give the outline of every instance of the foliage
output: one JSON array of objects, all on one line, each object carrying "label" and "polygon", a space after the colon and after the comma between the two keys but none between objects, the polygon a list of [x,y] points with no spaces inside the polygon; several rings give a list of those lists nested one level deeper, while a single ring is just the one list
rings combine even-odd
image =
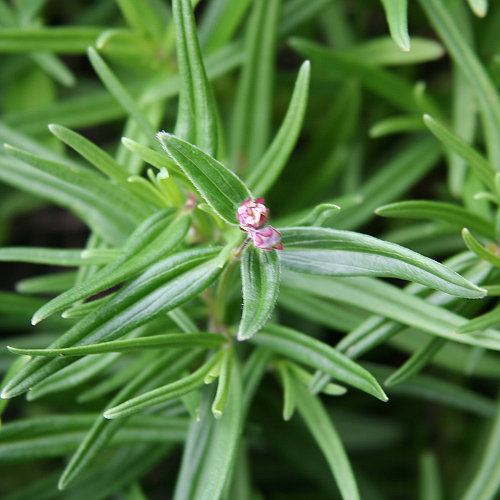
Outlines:
[{"label": "foliage", "polygon": [[[500,371],[498,217],[500,201],[500,107],[497,28],[500,6],[483,0],[360,1],[286,0],[174,0],[123,0],[83,3],[0,0],[0,50],[3,62],[0,173],[0,255],[7,277],[28,265],[12,292],[7,281],[0,295],[1,328],[8,347],[1,352],[3,425],[0,430],[1,494],[5,499],[153,498],[196,499],[321,498],[368,499],[407,497],[409,476],[423,498],[493,499],[500,489],[500,413],[494,398]],[[80,245],[20,239],[15,231],[38,214],[52,214],[57,231],[65,212],[54,211],[53,204],[73,213]],[[484,427],[478,435],[471,423]]]}]

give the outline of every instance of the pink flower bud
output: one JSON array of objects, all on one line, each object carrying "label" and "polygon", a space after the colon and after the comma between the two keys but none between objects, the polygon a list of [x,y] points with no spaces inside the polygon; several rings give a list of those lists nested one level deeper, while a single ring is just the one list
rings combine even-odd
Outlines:
[{"label": "pink flower bud", "polygon": [[237,210],[237,218],[242,230],[245,231],[259,229],[264,226],[268,219],[269,213],[269,209],[264,204],[264,198],[259,198],[253,201],[249,198],[240,205]]},{"label": "pink flower bud", "polygon": [[279,250],[283,250],[283,245],[281,241],[281,233],[271,226],[265,226],[267,227],[254,231],[249,232],[252,239],[255,247],[260,249],[269,251],[273,249]]}]

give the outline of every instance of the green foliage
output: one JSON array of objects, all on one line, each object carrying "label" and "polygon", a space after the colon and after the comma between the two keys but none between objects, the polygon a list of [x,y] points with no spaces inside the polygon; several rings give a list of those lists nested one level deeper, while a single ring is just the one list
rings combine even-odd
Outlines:
[{"label": "green foliage", "polygon": [[[359,2],[316,0],[208,0],[123,0],[74,4],[0,0],[1,108],[0,139],[0,264],[7,279],[0,293],[1,372],[0,497],[8,499],[171,498],[175,500],[285,498],[404,498],[410,476],[421,498],[493,499],[499,495],[500,419],[494,393],[500,376],[499,236],[500,178],[500,105],[497,34],[500,4],[479,0],[440,0]],[[451,66],[439,63],[448,54]]]}]

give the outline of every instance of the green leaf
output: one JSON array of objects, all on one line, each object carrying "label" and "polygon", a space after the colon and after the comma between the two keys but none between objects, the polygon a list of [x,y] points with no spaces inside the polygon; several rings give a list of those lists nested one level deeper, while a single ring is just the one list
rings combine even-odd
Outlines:
[{"label": "green leaf", "polygon": [[276,251],[264,251],[248,245],[243,255],[241,262],[241,268],[243,303],[243,310],[237,336],[239,341],[248,339],[261,329],[271,315],[279,294],[280,276],[280,261]]},{"label": "green leaf", "polygon": [[220,361],[222,352],[213,356],[197,370],[188,376],[159,388],[147,392],[106,410],[103,415],[105,419],[112,419],[121,418],[179,397],[188,393],[204,385],[204,378],[216,363]]},{"label": "green leaf", "polygon": [[427,451],[422,454],[420,458],[420,471],[419,500],[442,500],[443,496],[442,493],[442,488],[438,465],[435,453]]},{"label": "green leaf", "polygon": [[[113,340],[141,325],[172,310],[199,293],[213,282],[222,271],[217,260],[206,261],[217,253],[218,249],[196,249],[178,253],[151,266],[138,278],[122,288],[110,301],[105,303],[94,313],[84,318],[49,347],[53,348],[68,347],[76,345],[87,345],[91,343]],[[35,358],[25,368],[4,387],[1,397],[12,397],[23,392],[67,364],[68,359]]]},{"label": "green leaf", "polygon": [[469,249],[477,255],[477,256],[495,266],[500,268],[500,258],[498,255],[484,247],[474,238],[467,228],[462,229],[462,236],[465,243]]},{"label": "green leaf", "polygon": [[360,59],[370,64],[378,66],[386,66],[413,64],[422,63],[435,60],[441,58],[445,52],[443,46],[436,41],[428,38],[412,37],[412,46],[410,51],[403,51],[398,47],[395,46],[393,41],[388,36],[370,39],[347,50],[347,52]]},{"label": "green leaf", "polygon": [[127,137],[122,137],[121,142],[125,147],[142,158],[142,160],[159,169],[166,168],[168,172],[171,170],[184,178],[182,171],[172,159],[137,142]]},{"label": "green leaf", "polygon": [[253,8],[248,22],[248,26],[245,36],[245,58],[237,89],[231,131],[231,165],[238,171],[242,166],[250,167],[259,161],[268,144],[271,124],[271,105],[272,87],[274,76],[274,67],[275,49],[280,6],[280,0],[255,0],[253,4]]},{"label": "green leaf", "polygon": [[228,378],[228,391],[226,408],[222,417],[215,421],[210,438],[199,470],[197,479],[193,487],[193,498],[204,500],[216,500],[220,498],[225,486],[230,482],[238,450],[243,423],[242,416],[242,395],[243,387],[239,363],[237,358],[233,357],[231,368]]},{"label": "green leaf", "polygon": [[200,149],[170,134],[161,131],[157,136],[165,150],[191,181],[200,194],[216,213],[229,224],[236,225],[236,211],[239,205],[248,198],[252,198],[252,194],[241,180],[230,170]]},{"label": "green leaf", "polygon": [[69,266],[96,265],[106,264],[109,260],[105,258],[101,258],[97,255],[90,257],[82,257],[83,249],[63,249],[32,247],[4,247],[0,249],[0,261],[7,262],[25,262],[61,266]]},{"label": "green leaf", "polygon": [[397,116],[384,119],[379,121],[370,127],[369,136],[372,138],[378,138],[389,135],[409,132],[420,131],[424,129],[424,125],[421,118],[409,115],[410,116]]},{"label": "green leaf", "polygon": [[155,213],[143,222],[128,239],[119,257],[89,279],[81,284],[68,290],[41,307],[34,315],[32,319],[32,324],[36,325],[45,318],[72,305],[77,301],[105,290],[137,275],[148,266],[169,253],[179,245],[184,237],[190,225],[190,217],[182,216],[173,219],[172,215],[173,209],[167,209]]},{"label": "green leaf", "polygon": [[93,44],[102,31],[102,28],[84,28],[76,26],[69,27],[34,28],[14,29],[4,29],[0,30],[0,52],[8,53],[31,52],[47,51],[66,54],[84,54],[89,46]]},{"label": "green leaf", "polygon": [[323,73],[331,79],[337,80],[352,77],[359,78],[363,84],[368,90],[384,99],[399,109],[413,113],[432,112],[436,110],[435,104],[425,96],[423,104],[416,101],[413,87],[409,81],[390,71],[375,66],[344,51],[333,50],[307,40],[293,37],[290,42],[293,49],[311,60],[312,68],[321,68]]},{"label": "green leaf", "polygon": [[295,382],[292,375],[285,362],[277,362],[276,366],[283,390],[283,418],[286,422],[291,419],[295,410],[296,402],[296,393]]},{"label": "green leaf", "polygon": [[498,492],[500,487],[500,411],[499,409],[492,428],[485,443],[484,450],[478,460],[474,457],[476,462],[479,462],[473,478],[469,481],[467,489],[461,497],[461,500],[489,500],[494,498]]},{"label": "green leaf", "polygon": [[16,292],[28,294],[46,294],[59,293],[74,285],[77,275],[77,271],[69,271],[65,272],[59,272],[42,275],[24,279],[16,282]]},{"label": "green leaf", "polygon": [[49,124],[49,129],[56,137],[73,149],[106,175],[123,185],[127,185],[127,179],[129,175],[125,168],[118,164],[113,158],[100,148],[80,134],[60,125],[54,124]]},{"label": "green leaf", "polygon": [[[405,398],[414,398],[433,402],[466,411],[472,414],[488,418],[494,418],[496,410],[496,406],[494,401],[468,389],[440,378],[420,374],[407,381],[387,389],[393,401],[396,397]],[[388,378],[392,372],[392,369],[380,365],[366,364],[372,373],[379,378]]]},{"label": "green leaf", "polygon": [[381,0],[384,8],[391,35],[395,43],[404,51],[410,51],[410,40],[408,30],[407,12],[408,8],[407,0]]},{"label": "green leaf", "polygon": [[278,253],[283,267],[297,272],[338,276],[381,276],[401,278],[423,284],[451,294],[472,298],[481,298],[487,293],[448,268],[401,246],[359,233],[322,228],[281,228],[284,249]]},{"label": "green leaf", "polygon": [[387,217],[404,218],[416,218],[414,219],[426,218],[448,223],[460,229],[467,227],[476,232],[492,240],[494,239],[494,233],[493,224],[472,212],[457,205],[445,202],[431,201],[410,200],[406,201],[398,202],[383,206],[376,209],[376,214]]},{"label": "green leaf", "polygon": [[[181,355],[174,349],[157,357],[152,361],[138,374],[130,380],[110,402],[106,408],[119,404],[138,392],[146,390],[169,381],[181,372],[199,356],[199,351],[196,349]],[[128,423],[128,419],[121,419],[110,421],[99,415],[94,421],[92,426],[89,430],[63,472],[59,480],[59,489],[65,488],[78,477],[81,473],[98,454],[120,428]],[[137,416],[133,418],[140,418],[143,416]]]},{"label": "green leaf", "polygon": [[113,366],[119,360],[120,354],[113,353],[109,354],[94,355],[82,358],[62,368],[46,378],[30,390],[26,396],[26,400],[33,401],[51,394],[69,390],[81,386],[101,373]]},{"label": "green leaf", "polygon": [[384,385],[388,387],[399,384],[411,378],[429,363],[438,351],[439,351],[446,341],[440,338],[432,338],[397,370],[385,381]]},{"label": "green leaf", "polygon": [[[218,376],[218,384],[215,396],[211,409],[214,418],[219,419],[223,416],[228,396],[230,379],[231,368],[234,358],[234,349],[227,349],[223,352],[223,356],[218,365],[220,366]],[[207,382],[206,378],[204,382]]]},{"label": "green leaf", "polygon": [[134,0],[118,0],[117,3],[128,24],[134,29],[140,33],[150,38],[159,40],[164,29],[162,19],[155,10],[153,6],[142,1]]},{"label": "green leaf", "polygon": [[251,342],[269,349],[283,356],[287,356],[294,360],[325,372],[334,378],[343,381],[368,393],[383,401],[387,401],[387,397],[377,382],[370,373],[338,351],[324,343],[292,329],[275,325],[268,325],[258,335],[253,337]]},{"label": "green leaf", "polygon": [[123,352],[131,350],[138,350],[146,348],[157,348],[163,346],[173,346],[178,348],[201,347],[217,347],[226,342],[226,338],[221,335],[213,333],[195,333],[187,335],[183,333],[179,334],[170,334],[158,335],[134,339],[120,340],[96,344],[92,344],[80,347],[55,349],[34,349],[18,348],[7,346],[10,352],[21,355],[25,354],[33,356],[46,356],[50,357],[65,356],[82,356],[90,354],[94,354],[112,352]]},{"label": "green leaf", "polygon": [[146,138],[148,138],[149,142],[153,143],[154,131],[147,117],[135,102],[133,98],[128,91],[117,78],[106,63],[91,45],[86,52],[94,69],[107,89],[120,104],[134,119],[140,127]]},{"label": "green leaf", "polygon": [[427,174],[432,167],[436,164],[439,158],[439,148],[430,140],[417,140],[405,144],[403,150],[391,156],[389,160],[377,166],[377,173],[367,180],[359,189],[358,196],[362,197],[363,202],[342,210],[335,218],[335,227],[339,229],[353,229],[362,225],[372,219],[374,210],[381,205],[398,199]]},{"label": "green leaf", "polygon": [[283,272],[282,281],[283,286],[293,287],[304,292],[329,298],[337,302],[353,305],[377,315],[382,315],[395,321],[452,341],[496,350],[500,350],[500,343],[497,331],[491,330],[472,335],[467,334],[459,335],[455,333],[457,327],[466,322],[465,318],[446,309],[429,303],[390,284],[371,278],[339,278],[309,275],[287,272]]},{"label": "green leaf", "polygon": [[217,157],[218,137],[217,113],[215,103],[206,73],[197,37],[193,10],[190,0],[173,0],[173,17],[176,34],[176,40],[177,58],[181,80],[179,103],[179,109],[175,131],[176,135],[194,144],[211,156]]},{"label": "green leaf", "polygon": [[481,17],[485,17],[487,13],[488,9],[488,0],[468,0],[469,6],[476,16]]},{"label": "green leaf", "polygon": [[419,0],[424,11],[440,37],[454,61],[474,92],[482,116],[490,159],[493,165],[498,167],[500,163],[500,144],[498,140],[500,133],[500,100],[499,95],[489,75],[459,29],[459,25],[453,17],[451,12],[442,0]]},{"label": "green leaf", "polygon": [[323,453],[329,465],[331,471],[336,481],[342,497],[347,500],[355,500],[360,498],[356,481],[349,460],[339,437],[328,414],[318,398],[310,394],[305,386],[299,381],[295,385],[296,402],[298,410],[310,432]]},{"label": "green leaf", "polygon": [[309,61],[305,61],[302,65],[299,71],[292,96],[284,119],[274,139],[256,165],[249,170],[247,182],[251,189],[259,196],[264,195],[272,186],[284,168],[294,148],[301,130],[307,104],[310,75],[310,65]]},{"label": "green leaf", "polygon": [[495,171],[491,163],[463,140],[444,127],[444,126],[429,115],[424,115],[424,123],[429,129],[444,145],[464,159],[468,164],[476,173],[481,180],[488,186],[493,182]]},{"label": "green leaf", "polygon": [[464,333],[473,333],[477,331],[484,330],[492,326],[494,326],[500,323],[500,306],[495,307],[495,308],[488,312],[478,316],[462,325],[459,326],[456,331],[461,334]]},{"label": "green leaf", "polygon": [[4,157],[0,157],[0,177],[3,181],[36,195],[50,200],[74,212],[106,241],[112,244],[121,244],[140,220],[151,213],[151,209],[141,204],[134,203],[127,191],[94,174],[81,170],[71,169],[66,166],[31,154],[13,147],[6,145],[6,151],[16,159],[11,159]]}]

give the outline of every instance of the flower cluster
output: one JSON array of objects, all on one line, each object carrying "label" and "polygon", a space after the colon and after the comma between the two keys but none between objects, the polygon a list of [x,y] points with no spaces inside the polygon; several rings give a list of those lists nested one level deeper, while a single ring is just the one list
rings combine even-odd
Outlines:
[{"label": "flower cluster", "polygon": [[273,249],[282,250],[284,245],[281,242],[281,233],[271,226],[265,226],[269,216],[269,210],[264,204],[264,198],[257,198],[254,202],[249,198],[242,203],[238,208],[237,213],[237,217],[241,230],[248,233],[253,242],[255,247],[269,251]]}]

